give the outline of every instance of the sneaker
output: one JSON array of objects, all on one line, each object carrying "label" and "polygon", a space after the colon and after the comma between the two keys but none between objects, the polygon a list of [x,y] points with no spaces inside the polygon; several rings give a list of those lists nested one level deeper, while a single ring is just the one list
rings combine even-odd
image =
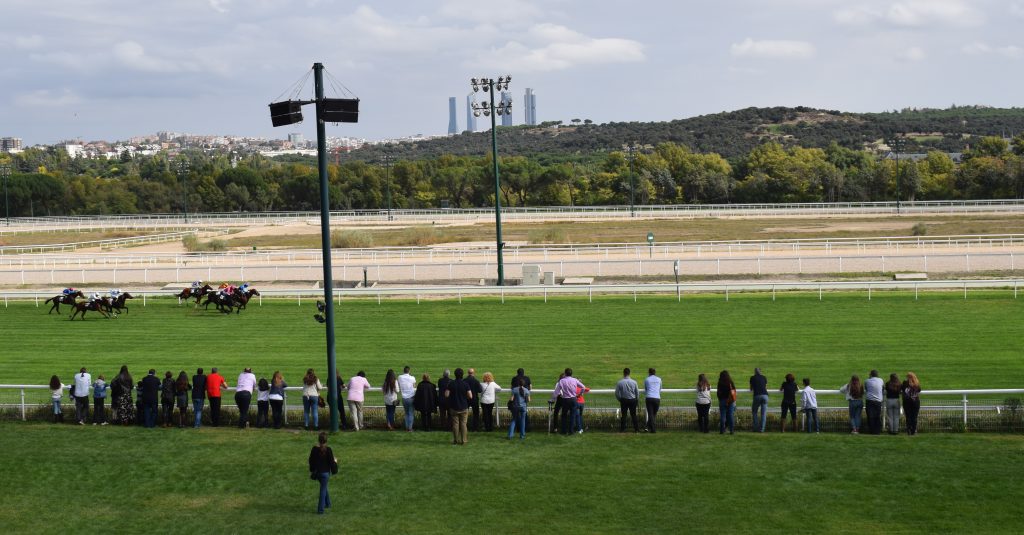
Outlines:
[{"label": "sneaker", "polygon": [[108,425],[108,422],[105,421],[100,424],[102,426]]},{"label": "sneaker", "polygon": [[94,421],[91,425],[95,426],[96,425],[97,425]]}]

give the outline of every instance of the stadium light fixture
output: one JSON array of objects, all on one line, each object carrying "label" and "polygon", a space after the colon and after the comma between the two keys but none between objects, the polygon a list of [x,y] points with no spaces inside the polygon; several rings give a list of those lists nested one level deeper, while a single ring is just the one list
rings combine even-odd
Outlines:
[{"label": "stadium light fixture", "polygon": [[489,93],[489,102],[478,103],[474,101],[472,105],[474,116],[478,117],[480,113],[491,118],[491,128],[493,171],[495,183],[495,210],[497,257],[497,286],[504,286],[503,250],[504,244],[502,240],[499,165],[498,159],[496,137],[496,116],[504,114],[511,114],[511,100],[502,100],[499,104],[495,105],[495,90],[507,90],[511,76],[505,76],[497,79],[489,78],[471,78],[471,85],[475,93],[480,90]]}]

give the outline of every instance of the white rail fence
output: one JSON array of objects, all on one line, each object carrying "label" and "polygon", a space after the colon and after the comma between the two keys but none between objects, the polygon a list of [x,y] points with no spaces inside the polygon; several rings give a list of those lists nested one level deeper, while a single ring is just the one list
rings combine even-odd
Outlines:
[{"label": "white rail fence", "polygon": [[88,248],[94,248],[107,249],[119,247],[127,247],[179,241],[187,236],[196,235],[196,230],[185,231],[116,238],[68,243],[36,245],[12,246],[0,246],[0,256],[62,252],[73,252],[79,249]]},{"label": "white rail fence", "polygon": [[[632,295],[635,301],[642,295],[674,294],[680,302],[685,294],[723,294],[727,302],[733,293],[770,293],[774,301],[779,292],[817,293],[818,300],[822,300],[826,292],[866,292],[866,298],[871,301],[873,292],[884,291],[913,292],[915,301],[923,291],[962,291],[965,300],[970,290],[1006,291],[1016,299],[1024,279],[974,279],[969,280],[796,282],[660,284],[646,284],[555,286],[449,286],[334,288],[333,298],[340,304],[344,298],[368,300],[376,299],[379,305],[385,298],[412,299],[433,298],[458,299],[460,304],[463,297],[484,296],[499,297],[504,304],[506,297],[543,297],[545,303],[548,298],[563,295],[586,297],[591,303],[595,295]],[[301,305],[304,298],[309,301],[323,298],[323,290],[315,288],[295,288],[291,289],[264,289],[250,302],[260,306],[264,297],[280,300],[295,300],[297,305]],[[54,296],[55,291],[0,291],[5,308],[13,301],[33,301],[37,308],[46,300]],[[146,290],[133,293],[134,301],[145,307],[151,298],[166,298],[176,296],[178,290]]]},{"label": "white rail fence", "polygon": [[[962,389],[958,390],[926,390],[921,392],[920,430],[927,431],[1024,431],[1024,408],[1021,404],[1024,389]],[[45,385],[10,385],[0,385],[0,416],[22,420],[43,419],[52,414],[49,388]],[[695,389],[663,389],[657,420],[660,428],[692,430],[696,428]],[[584,425],[591,430],[618,430],[621,415],[618,402],[614,398],[614,389],[594,389],[587,393],[583,415]],[[848,408],[843,396],[838,390],[816,390],[818,401],[818,414],[822,431],[848,431]],[[366,412],[366,424],[370,427],[384,427],[384,407],[380,388],[374,388],[368,393],[364,408]],[[545,412],[544,407],[552,392],[548,389],[536,389],[532,391],[531,417],[536,431],[538,418],[552,426],[550,406]],[[749,390],[737,390],[736,429],[742,431],[749,429],[751,421]],[[301,387],[290,387],[286,389],[285,418],[297,418],[302,423]],[[769,430],[775,430],[779,424],[781,393],[771,393],[768,410]],[[495,411],[498,425],[509,416],[504,402],[509,395],[507,389],[496,398]],[[224,390],[222,412],[237,418],[237,409],[232,402],[233,387]],[[712,394],[711,428],[718,427],[718,403]],[[62,398],[62,411],[74,411],[72,400],[65,394]],[[646,417],[642,398],[638,404],[638,415],[642,423]],[[400,402],[396,412],[396,420],[400,426],[403,410]],[[256,403],[254,398],[249,411],[256,412]],[[862,413],[863,429],[867,428],[866,419]],[[108,397],[107,412],[111,408]],[[250,414],[250,423],[256,420]],[[419,415],[415,416],[419,427]]]},{"label": "white rail fence", "polygon": [[[539,265],[542,272],[552,272],[555,277],[672,277],[678,261],[680,276],[696,276],[843,273],[891,273],[895,272],[956,273],[1015,271],[1020,263],[1016,252],[991,252],[987,253],[943,253],[937,254],[805,256],[743,256],[702,258],[688,257],[662,259],[608,260],[505,261],[506,272],[512,279],[526,265]],[[322,266],[314,263],[267,265],[166,266],[124,267],[93,266],[77,268],[44,268],[0,269],[0,283],[27,285],[53,285],[184,283],[196,280],[212,281],[227,280],[268,282],[287,281],[318,281],[322,279]],[[368,263],[364,265],[339,264],[333,271],[338,280],[362,281],[365,267],[368,279],[377,282],[432,281],[450,281],[492,278],[495,273],[495,262],[416,263]]]}]

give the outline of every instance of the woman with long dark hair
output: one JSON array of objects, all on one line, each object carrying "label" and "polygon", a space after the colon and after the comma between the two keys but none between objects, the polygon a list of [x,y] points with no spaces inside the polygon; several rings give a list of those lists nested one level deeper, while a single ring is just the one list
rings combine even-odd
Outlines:
[{"label": "woman with long dark hair", "polygon": [[734,433],[734,427],[736,399],[736,390],[735,385],[728,371],[724,369],[720,374],[716,390],[716,395],[719,401],[720,434],[724,434],[726,427],[728,427],[730,435]]},{"label": "woman with long dark hair", "polygon": [[280,429],[282,425],[282,417],[285,389],[287,386],[280,371],[275,371],[270,382],[270,391],[268,397],[272,413],[273,425],[274,429]]},{"label": "woman with long dark hair", "polygon": [[388,432],[393,430],[395,425],[395,415],[398,402],[398,388],[397,377],[393,369],[389,369],[386,374],[382,387],[382,391],[386,413],[386,423]]},{"label": "woman with long dark hair", "polygon": [[902,384],[902,397],[904,410],[906,417],[907,431],[909,435],[916,435],[918,426],[918,416],[920,409],[920,401],[919,396],[921,392],[920,384],[916,375],[912,372],[907,372],[906,379]]},{"label": "woman with long dark hair", "polygon": [[312,368],[309,368],[303,379],[303,400],[304,422],[304,428],[309,429],[311,415],[313,422],[313,427],[318,429],[319,415],[319,392],[323,387],[320,381]]},{"label": "woman with long dark hair", "polygon": [[188,397],[191,387],[188,380],[188,376],[184,370],[181,370],[174,385],[176,403],[179,413],[179,417],[178,428],[184,428],[185,420],[187,415]]},{"label": "woman with long dark hair", "polygon": [[59,379],[57,375],[52,375],[49,384],[51,395],[52,406],[54,418],[54,423],[63,423],[63,415],[61,405],[63,393],[64,385]]},{"label": "woman with long dark hair", "polygon": [[508,440],[512,438],[518,426],[520,439],[525,439],[525,435],[526,431],[525,427],[526,415],[530,398],[530,390],[524,387],[520,378],[516,377],[513,381],[513,387],[511,391],[511,398],[512,416],[508,434]]},{"label": "woman with long dark hair", "polygon": [[839,389],[839,393],[845,394],[849,409],[849,416],[851,428],[851,434],[859,434],[859,431],[864,404],[863,397],[865,392],[865,388],[858,375],[852,375],[850,381],[845,385]]},{"label": "woman with long dark hair", "polygon": [[780,418],[781,424],[781,431],[785,433],[785,424],[787,411],[790,414],[793,428],[796,432],[797,421],[796,394],[798,390],[798,386],[795,377],[791,372],[785,375],[785,380],[781,385],[779,391],[783,393]]},{"label": "woman with long dark hair", "polygon": [[900,417],[900,398],[902,390],[902,385],[897,374],[891,373],[889,379],[884,386],[885,396],[886,424],[888,429],[888,433],[893,435],[898,434]]},{"label": "woman with long dark hair", "polygon": [[696,405],[698,420],[698,430],[702,433],[709,433],[709,415],[711,404],[710,384],[704,373],[699,374],[696,389]]},{"label": "woman with long dark hair", "polygon": [[312,448],[308,458],[311,479],[319,481],[319,495],[317,511],[318,514],[323,514],[325,509],[331,507],[331,502],[328,491],[329,478],[338,471],[337,459],[334,456],[332,449],[327,446],[327,433],[321,432],[318,437],[318,444]]},{"label": "woman with long dark hair", "polygon": [[112,383],[112,406],[116,411],[114,416],[115,422],[124,425],[129,425],[134,421],[135,417],[134,405],[132,401],[132,392],[135,387],[133,379],[126,365],[123,365]]}]

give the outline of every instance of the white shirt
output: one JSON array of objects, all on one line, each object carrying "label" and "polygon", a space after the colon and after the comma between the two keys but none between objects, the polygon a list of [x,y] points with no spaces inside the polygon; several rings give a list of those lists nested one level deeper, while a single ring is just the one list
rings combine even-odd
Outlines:
[{"label": "white shirt", "polygon": [[496,393],[502,391],[502,388],[495,382],[486,383],[481,383],[482,390],[480,403],[485,404],[495,404]]},{"label": "white shirt", "polygon": [[254,374],[244,372],[239,375],[236,387],[236,392],[248,391],[251,394],[255,389],[257,381]]},{"label": "white shirt", "polygon": [[257,401],[269,401],[269,389],[265,391],[259,391],[257,397]]},{"label": "white shirt", "polygon": [[316,383],[312,385],[308,385],[303,382],[303,396],[308,397],[317,397],[319,394],[319,390],[323,388],[321,383],[317,377]]},{"label": "white shirt", "polygon": [[816,393],[814,389],[808,386],[803,389],[802,394],[802,407],[805,409],[817,409]]},{"label": "white shirt", "polygon": [[406,373],[399,376],[398,379],[398,384],[399,390],[403,399],[411,399],[414,397],[417,385],[414,377],[410,374]]},{"label": "white shirt", "polygon": [[91,375],[88,373],[79,373],[75,375],[74,387],[75,385],[75,397],[83,398],[88,396],[90,387],[92,383]]}]

